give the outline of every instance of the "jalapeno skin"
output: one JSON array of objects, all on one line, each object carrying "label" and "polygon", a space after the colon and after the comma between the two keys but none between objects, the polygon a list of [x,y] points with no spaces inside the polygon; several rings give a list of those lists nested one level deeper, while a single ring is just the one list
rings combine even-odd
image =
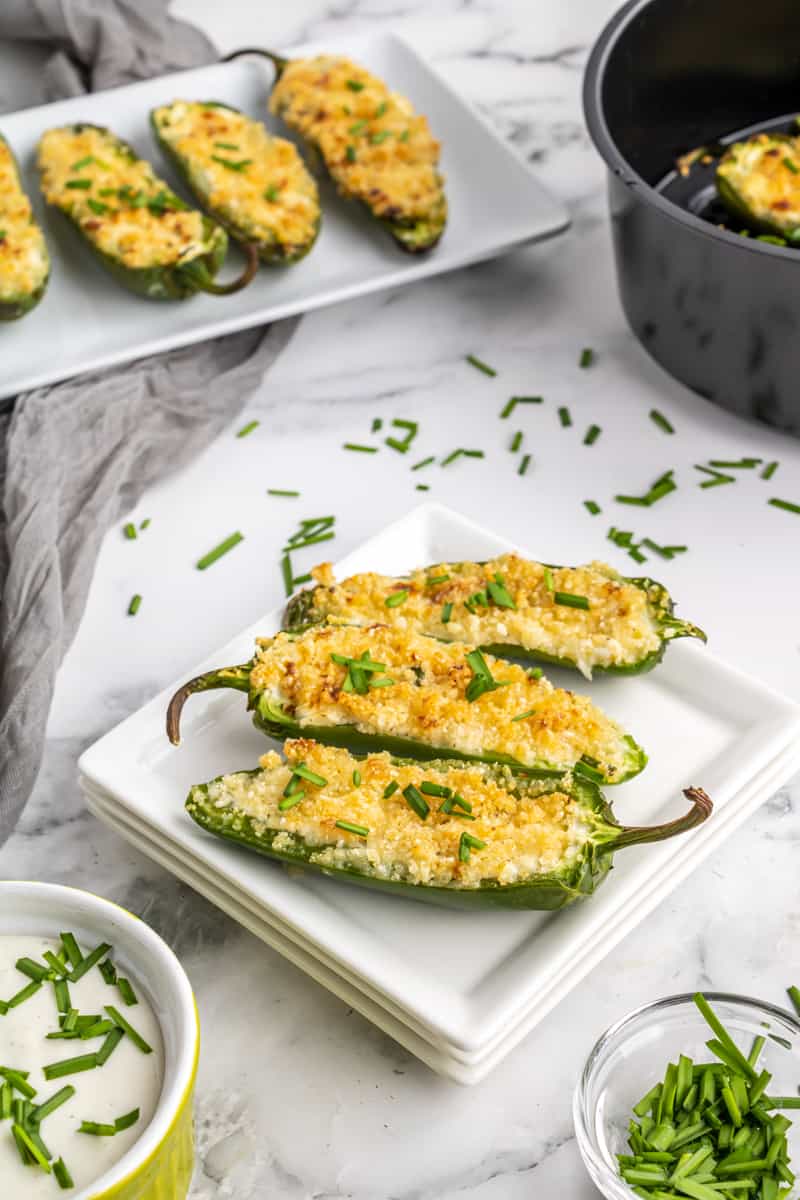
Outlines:
[{"label": "jalapeno skin", "polygon": [[[693,806],[677,820],[653,827],[627,828],[617,824],[610,805],[596,786],[586,780],[553,776],[555,790],[568,793],[584,811],[588,832],[574,859],[556,871],[537,874],[509,885],[485,880],[477,887],[426,884],[386,879],[355,868],[322,866],[312,861],[313,852],[321,850],[292,834],[289,847],[285,831],[269,828],[237,808],[221,809],[210,799],[209,788],[217,781],[192,787],[185,806],[192,819],[208,832],[276,860],[322,874],[333,879],[375,889],[401,897],[435,905],[470,910],[505,910],[556,911],[591,896],[609,874],[614,853],[630,845],[661,841],[691,829],[706,820],[712,811],[712,803],[701,789],[688,789],[683,793]],[[274,846],[277,835],[282,834],[280,849]],[[447,760],[439,760],[437,765],[446,771]],[[527,773],[512,771],[520,780]],[[394,759],[395,765],[403,765],[403,759]],[[511,785],[512,794],[520,795]]]},{"label": "jalapeno skin", "polygon": [[[41,235],[45,266],[43,277],[31,290],[25,291],[0,299],[0,321],[12,321],[22,318],[36,307],[44,295],[49,281],[50,271],[50,259],[43,233],[32,215],[30,216],[31,224],[36,226]],[[7,141],[0,132],[0,149],[9,157],[14,178],[20,193],[24,194],[18,163]],[[0,226],[4,222],[0,214]]]}]

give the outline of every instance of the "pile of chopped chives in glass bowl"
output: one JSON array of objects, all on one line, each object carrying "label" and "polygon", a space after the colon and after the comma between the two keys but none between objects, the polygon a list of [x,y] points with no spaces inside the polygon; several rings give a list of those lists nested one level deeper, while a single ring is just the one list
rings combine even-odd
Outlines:
[{"label": "pile of chopped chives in glass bowl", "polygon": [[[662,1200],[785,1200],[794,1195],[794,1175],[800,1173],[800,1018],[780,1008],[750,998],[720,993],[672,996],[634,1011],[607,1031],[592,1049],[575,1093],[573,1109],[578,1146],[593,1182],[608,1200],[631,1200],[632,1196]],[[792,1000],[797,1006],[800,996],[793,988]]]}]

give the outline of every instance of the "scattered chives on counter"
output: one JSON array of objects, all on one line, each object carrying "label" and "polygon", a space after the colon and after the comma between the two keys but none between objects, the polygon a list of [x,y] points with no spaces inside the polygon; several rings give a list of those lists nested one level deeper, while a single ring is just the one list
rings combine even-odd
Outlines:
[{"label": "scattered chives on counter", "polygon": [[594,361],[594,349],[587,347],[582,350],[579,361],[579,366],[584,369],[590,367]]},{"label": "scattered chives on counter", "polygon": [[497,371],[473,354],[466,355],[466,361],[471,365],[488,376],[493,377],[497,376]]},{"label": "scattered chives on counter", "polygon": [[768,502],[769,505],[795,514],[800,514],[800,504],[798,504],[777,498],[771,498]]},{"label": "scattered chives on counter", "polygon": [[257,428],[259,427],[260,422],[257,418],[244,425],[237,433],[236,438],[243,438],[247,436]]},{"label": "scattered chives on counter", "polygon": [[670,421],[657,409],[652,409],[649,413],[650,418],[657,427],[667,434],[674,434],[675,430]]},{"label": "scattered chives on counter", "polygon": [[123,532],[126,539],[131,540],[135,540],[137,537],[137,533],[136,526],[131,522],[127,522],[123,528]]},{"label": "scattered chives on counter", "polygon": [[378,452],[378,448],[361,444],[347,442],[343,444],[343,449],[353,452],[356,452],[374,454]]},{"label": "scattered chives on counter", "polygon": [[531,454],[525,454],[521,460],[518,469],[517,474],[521,476],[526,474],[531,458]]},{"label": "scattered chives on counter", "polygon": [[127,614],[130,616],[134,616],[138,613],[142,600],[142,596],[139,594],[134,594],[131,598],[127,610]]},{"label": "scattered chives on counter", "polygon": [[619,503],[630,505],[650,507],[659,500],[678,488],[674,480],[674,471],[670,469],[659,477],[650,487],[644,495],[640,496],[621,494],[615,495],[614,499]]},{"label": "scattered chives on counter", "polygon": [[778,461],[772,461],[766,465],[760,473],[760,477],[765,480],[770,480],[777,470],[779,465]]},{"label": "scattered chives on counter", "polygon": [[457,448],[451,452],[442,460],[440,465],[444,467],[460,457],[481,458],[485,457],[484,451],[477,449]]},{"label": "scattered chives on counter", "polygon": [[401,439],[390,437],[385,438],[385,444],[391,448],[401,453],[407,453],[412,443],[418,432],[418,423],[412,421],[401,419],[394,419],[391,424],[397,428],[406,430],[405,436]]},{"label": "scattered chives on counter", "polygon": [[761,464],[763,460],[759,458],[754,458],[750,457],[737,460],[709,460],[709,466],[715,469],[751,469]]},{"label": "scattered chives on counter", "polygon": [[435,462],[435,456],[429,456],[424,459],[419,461],[410,468],[412,471],[416,471],[425,467]]},{"label": "scattered chives on counter", "polygon": [[280,497],[299,498],[301,493],[295,490],[281,489],[267,489],[267,494],[271,496]]},{"label": "scattered chives on counter", "polygon": [[583,440],[584,445],[593,445],[599,437],[602,431],[601,427],[596,424],[591,424],[588,429]]},{"label": "scattered chives on counter", "polygon": [[543,397],[539,396],[512,396],[500,412],[500,419],[508,419],[518,404],[543,403]]},{"label": "scattered chives on counter", "polygon": [[585,500],[583,503],[588,512],[592,515],[598,515],[602,511],[599,505],[594,500]]},{"label": "scattered chives on counter", "polygon": [[426,492],[430,490],[430,486],[426,484],[417,484],[414,490]]},{"label": "scattered chives on counter", "polygon": [[558,415],[560,423],[562,427],[568,427],[572,425],[572,420],[569,408],[565,406],[558,407]]},{"label": "scattered chives on counter", "polygon": [[379,432],[382,428],[383,424],[383,420],[379,417],[377,417],[372,419],[371,432],[374,433]]},{"label": "scattered chives on counter", "polygon": [[237,530],[196,562],[196,570],[204,570],[206,569],[244,540],[244,535]]},{"label": "scattered chives on counter", "polygon": [[140,531],[144,531],[150,526],[151,522],[151,518],[146,518],[140,522],[139,529]]},{"label": "scattered chives on counter", "polygon": [[523,435],[522,431],[517,431],[513,436],[510,445],[510,452],[514,453],[518,451],[523,441]]}]

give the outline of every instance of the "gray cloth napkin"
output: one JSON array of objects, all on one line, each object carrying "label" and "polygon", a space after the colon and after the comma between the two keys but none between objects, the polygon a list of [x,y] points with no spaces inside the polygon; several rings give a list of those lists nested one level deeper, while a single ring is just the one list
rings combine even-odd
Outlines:
[{"label": "gray cloth napkin", "polygon": [[[19,396],[11,413],[0,417],[0,846],[10,834],[35,783],[43,752],[47,718],[58,668],[79,624],[101,538],[148,486],[204,449],[240,410],[296,327],[296,321],[284,321],[268,329],[252,330]],[[1,0],[0,39],[43,43],[54,51],[41,78],[43,101],[215,60],[215,50],[199,31],[166,15],[166,0]],[[14,96],[4,95],[0,78],[0,112],[14,109]]]}]

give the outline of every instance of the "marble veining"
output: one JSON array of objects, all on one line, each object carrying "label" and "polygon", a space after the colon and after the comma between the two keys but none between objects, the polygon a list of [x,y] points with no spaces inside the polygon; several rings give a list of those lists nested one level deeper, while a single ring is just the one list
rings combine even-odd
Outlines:
[{"label": "marble veining", "polygon": [[[147,495],[131,518],[153,523],[134,544],[112,529],[104,544],[83,623],[58,679],[42,776],[18,830],[0,853],[1,877],[45,879],[89,887],[144,916],[180,954],[196,989],[205,1033],[197,1099],[198,1165],[192,1200],[562,1200],[589,1200],[597,1195],[583,1170],[571,1130],[571,1092],[590,1045],[606,1026],[640,1002],[699,986],[746,991],[780,1003],[786,984],[800,981],[800,786],[789,782],[627,939],[478,1087],[467,1090],[437,1078],[411,1055],[87,814],[74,777],[77,756],[99,735],[280,599],[279,549],[301,516],[337,513],[336,558],[424,498],[439,499],[555,560],[604,557],[621,568],[630,564],[604,536],[611,522],[691,547],[683,559],[649,565],[681,598],[681,610],[709,630],[713,651],[800,698],[800,639],[796,622],[798,518],[766,507],[769,494],[800,500],[800,445],[718,411],[675,384],[648,360],[625,327],[614,289],[601,164],[590,147],[580,114],[581,68],[614,0],[404,0],[297,0],[291,5],[254,6],[250,0],[180,0],[175,11],[203,26],[224,51],[245,44],[277,45],[388,28],[407,36],[475,103],[569,206],[574,225],[567,236],[496,262],[308,315],[245,415],[262,423],[245,441],[228,431],[200,460]],[[387,450],[365,462],[340,450],[344,441],[367,440],[374,416],[418,420],[417,459],[465,444],[484,447],[487,458],[410,474],[408,460]],[[693,463],[746,454],[781,460],[770,486],[753,476],[707,493],[698,489]],[[653,510],[621,510],[611,499],[617,491],[640,491],[673,466],[680,490]],[[196,557],[237,527],[246,540],[211,572],[194,572]],[[546,403],[499,422],[498,411],[512,393],[543,394]],[[532,468],[522,480],[507,445],[515,429],[523,430]],[[652,406],[667,412],[678,433],[666,439],[647,419]],[[472,351],[501,372],[491,381],[464,365]],[[598,363],[588,372],[575,365],[582,346],[595,346]],[[298,488],[300,501],[267,498],[266,487]],[[604,427],[595,447],[580,444],[590,420]],[[561,431],[555,409],[570,404],[575,428]],[[602,503],[603,515],[592,519],[581,506],[586,497]],[[124,615],[134,590],[144,597],[136,619]],[[754,627],[753,619],[768,590],[769,620]]]}]

